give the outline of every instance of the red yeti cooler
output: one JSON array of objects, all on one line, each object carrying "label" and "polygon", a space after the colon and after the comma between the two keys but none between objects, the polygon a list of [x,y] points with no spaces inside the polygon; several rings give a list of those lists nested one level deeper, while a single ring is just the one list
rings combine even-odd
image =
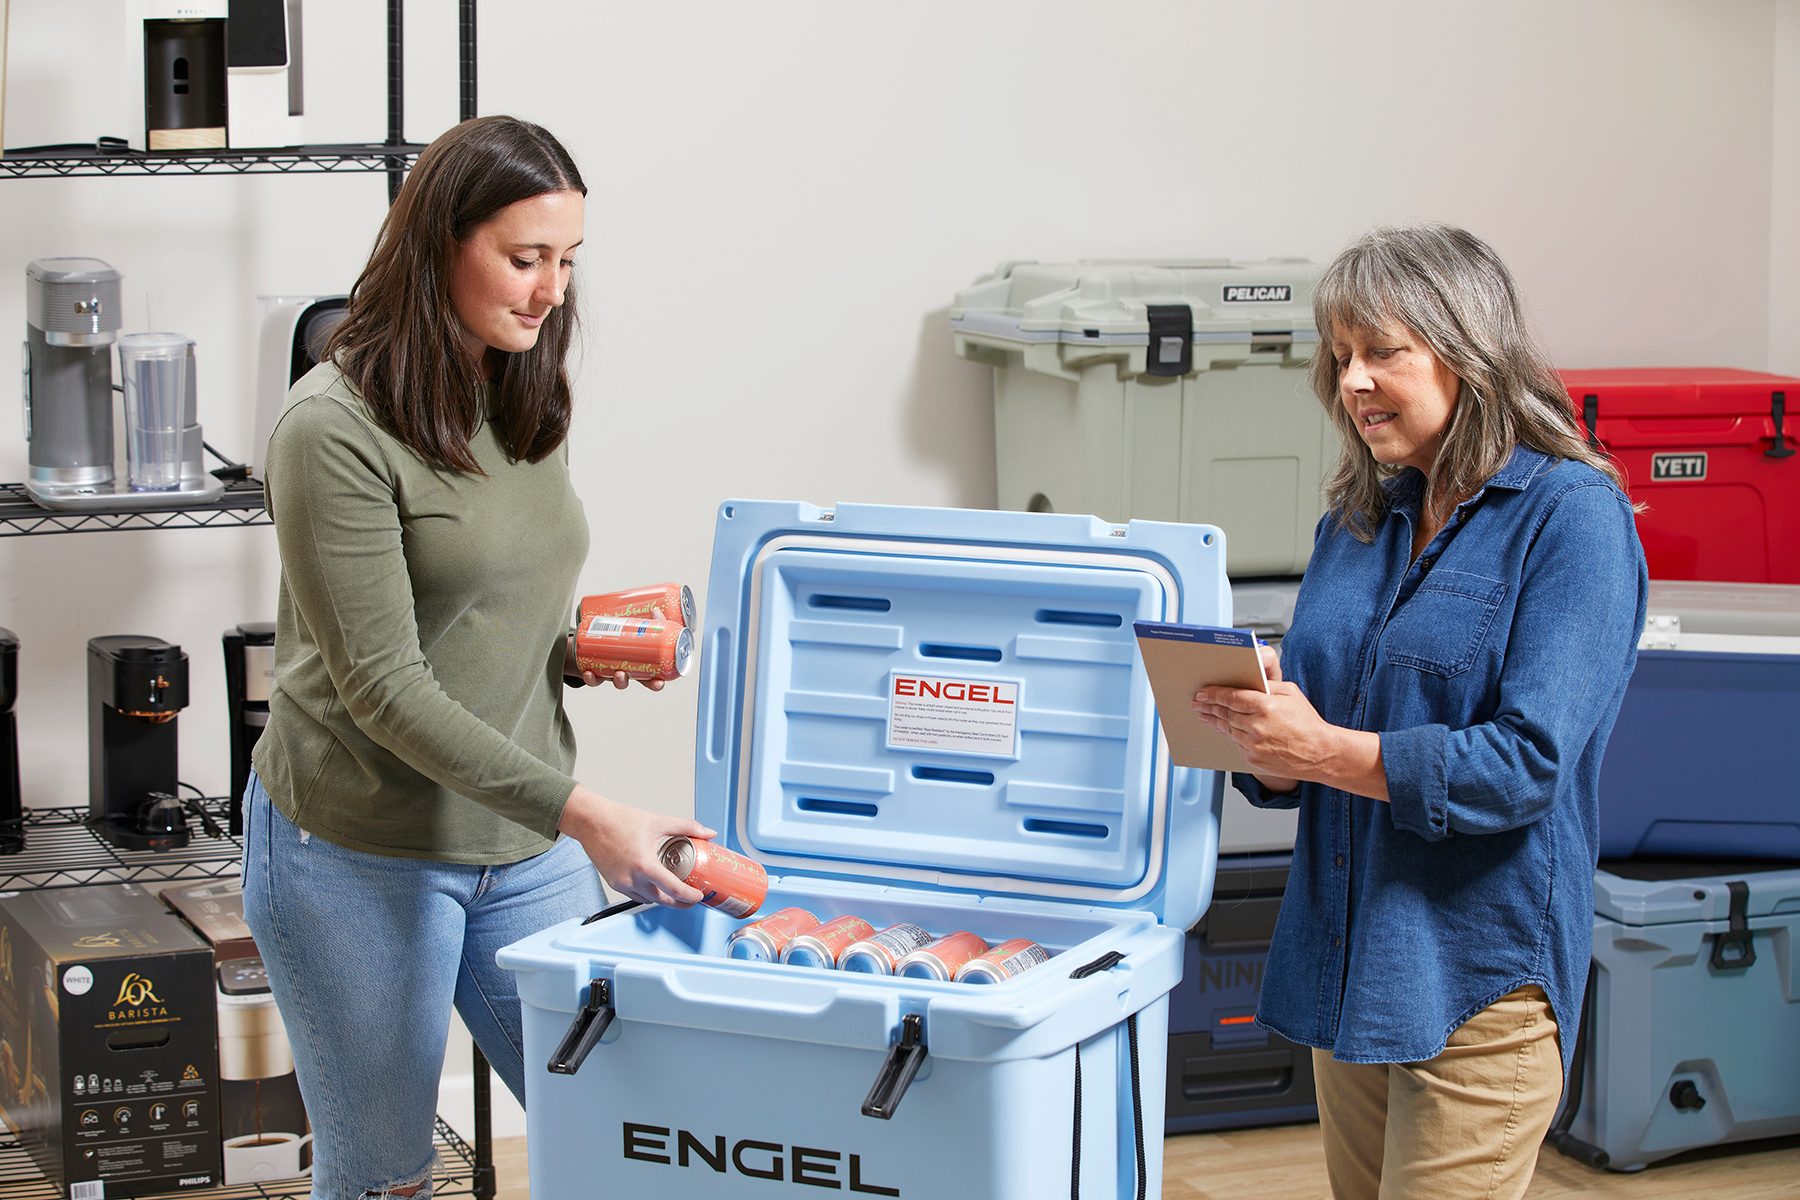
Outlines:
[{"label": "red yeti cooler", "polygon": [[1800,409],[1800,379],[1723,367],[1568,370],[1560,372],[1580,420],[1622,467],[1631,499],[1648,506],[1638,517],[1638,527],[1652,579],[1800,584],[1800,416],[1789,420],[1789,401]]}]

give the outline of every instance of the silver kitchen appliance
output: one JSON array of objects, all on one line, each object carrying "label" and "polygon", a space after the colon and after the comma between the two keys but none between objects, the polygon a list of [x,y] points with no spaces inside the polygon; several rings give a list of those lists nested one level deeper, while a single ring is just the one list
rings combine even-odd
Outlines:
[{"label": "silver kitchen appliance", "polygon": [[208,502],[220,496],[224,484],[205,470],[203,432],[197,420],[197,382],[192,342],[188,342],[182,417],[180,478],[178,486],[164,491],[134,492],[114,470],[114,416],[116,409],[113,357],[121,326],[121,274],[109,265],[91,257],[59,257],[35,260],[27,266],[27,329],[22,368],[25,436],[28,444],[27,491],[38,504],[54,509],[111,511],[184,507]]}]

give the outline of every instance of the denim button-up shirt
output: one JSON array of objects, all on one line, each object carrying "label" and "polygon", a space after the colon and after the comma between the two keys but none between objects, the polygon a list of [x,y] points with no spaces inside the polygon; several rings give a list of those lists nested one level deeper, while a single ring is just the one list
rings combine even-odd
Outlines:
[{"label": "denim button-up shirt", "polygon": [[1288,794],[1270,794],[1246,774],[1235,780],[1254,804],[1300,808],[1292,869],[1270,950],[1257,1021],[1294,1041],[1331,1050],[1343,1062],[1412,1062],[1436,1057],[1458,1024],[1527,982],[1543,986],[1559,1024],[1566,1072],[1590,955],[1599,765],[1634,663],[1646,605],[1647,573],[1628,500],[1591,467],[1519,448],[1413,560],[1424,476],[1409,469],[1387,484],[1391,503],[1368,545],[1355,539],[1329,514],[1321,521],[1290,629],[1281,646],[1282,670],[1331,724],[1379,733],[1389,804],[1308,782]]}]

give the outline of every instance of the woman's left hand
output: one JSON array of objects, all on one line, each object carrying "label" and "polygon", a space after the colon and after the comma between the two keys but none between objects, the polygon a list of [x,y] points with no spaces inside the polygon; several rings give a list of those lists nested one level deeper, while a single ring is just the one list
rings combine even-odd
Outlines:
[{"label": "woman's left hand", "polygon": [[1295,684],[1277,679],[1271,683],[1269,692],[1215,686],[1199,689],[1191,705],[1200,720],[1230,738],[1242,750],[1255,775],[1285,780],[1319,779],[1320,769],[1335,748],[1336,727],[1323,720]]}]

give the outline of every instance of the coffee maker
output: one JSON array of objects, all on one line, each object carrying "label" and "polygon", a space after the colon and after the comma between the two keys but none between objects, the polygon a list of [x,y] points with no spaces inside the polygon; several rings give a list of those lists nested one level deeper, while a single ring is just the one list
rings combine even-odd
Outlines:
[{"label": "coffee maker", "polygon": [[114,845],[131,850],[163,850],[186,846],[190,836],[179,793],[177,715],[188,703],[187,658],[180,647],[150,636],[110,635],[88,641],[89,771],[89,820],[96,833]]},{"label": "coffee maker", "polygon": [[112,347],[121,327],[121,275],[108,264],[93,258],[62,257],[35,260],[27,266],[27,334],[23,365],[25,429],[30,470],[25,484],[35,499],[82,489],[108,493],[114,488]]},{"label": "coffee maker", "polygon": [[18,639],[10,630],[0,627],[0,855],[16,854],[24,848],[24,837],[16,719],[14,712],[18,688]]},{"label": "coffee maker", "polygon": [[57,509],[110,511],[175,508],[211,502],[223,492],[223,483],[205,470],[203,432],[197,420],[197,377],[191,341],[187,346],[181,420],[179,484],[168,491],[133,491],[114,471],[114,349],[121,327],[121,275],[97,258],[64,257],[34,260],[27,267],[27,333],[22,374],[25,428],[29,466],[25,489],[40,506]]},{"label": "coffee maker", "polygon": [[229,726],[231,777],[228,812],[230,833],[235,836],[242,834],[242,800],[251,768],[251,752],[268,721],[270,696],[273,687],[275,624],[265,622],[241,624],[223,635]]}]

